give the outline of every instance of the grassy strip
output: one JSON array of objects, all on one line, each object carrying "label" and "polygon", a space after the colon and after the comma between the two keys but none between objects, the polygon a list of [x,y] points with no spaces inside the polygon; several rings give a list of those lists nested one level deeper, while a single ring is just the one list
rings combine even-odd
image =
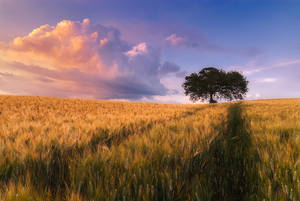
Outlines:
[{"label": "grassy strip", "polygon": [[202,191],[199,197],[206,198],[204,200],[210,200],[217,201],[226,200],[230,201],[253,200],[258,200],[261,195],[258,188],[259,181],[260,181],[258,173],[258,165],[260,161],[258,153],[252,146],[251,133],[247,121],[241,117],[241,105],[239,104],[230,105],[227,120],[227,125],[211,143],[206,151],[198,154],[194,157],[193,164],[191,171],[191,175],[198,174],[201,181],[202,190],[205,186],[208,190]]}]

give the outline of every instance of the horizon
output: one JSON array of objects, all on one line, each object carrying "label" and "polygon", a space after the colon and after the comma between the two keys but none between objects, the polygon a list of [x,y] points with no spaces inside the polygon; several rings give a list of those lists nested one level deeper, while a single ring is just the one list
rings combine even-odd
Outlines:
[{"label": "horizon", "polygon": [[[72,97],[65,97],[49,96],[45,96],[27,95],[23,95],[5,94],[0,94],[0,98],[1,96],[16,97],[37,98],[61,99],[70,100],[90,101],[96,101],[102,102],[100,101],[108,102],[112,102],[131,103],[139,103],[154,104],[173,105],[203,105],[208,104],[206,105],[212,104],[207,101],[200,101],[185,103],[167,103],[163,102],[143,101],[138,101],[122,99],[92,99]],[[299,100],[300,98],[269,98],[271,99],[265,98],[261,98],[263,99],[243,99],[239,100],[223,101],[219,101],[215,104],[222,103],[231,103],[242,102],[247,101],[245,102],[260,101],[275,101],[294,100]]]},{"label": "horizon", "polygon": [[17,95],[91,99],[168,103],[193,103],[184,95],[182,86],[184,76],[194,72],[199,72],[203,67],[213,66],[227,71],[236,70],[246,76],[249,81],[249,91],[245,100],[266,99],[300,98],[300,20],[300,2],[293,1],[245,0],[231,0],[226,3],[217,0],[189,1],[147,1],[129,0],[122,4],[115,0],[109,2],[93,0],[55,0],[50,2],[35,0],[0,0],[0,80],[0,95]]}]

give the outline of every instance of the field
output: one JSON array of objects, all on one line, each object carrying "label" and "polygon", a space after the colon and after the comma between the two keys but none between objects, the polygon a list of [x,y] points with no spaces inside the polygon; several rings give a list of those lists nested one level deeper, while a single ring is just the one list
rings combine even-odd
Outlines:
[{"label": "field", "polygon": [[239,201],[243,200],[300,201],[300,99],[263,100],[203,105],[173,105],[149,103],[135,103],[111,101],[100,101],[38,97],[0,96],[0,200],[11,201],[86,201],[90,200],[109,201],[176,201]]}]

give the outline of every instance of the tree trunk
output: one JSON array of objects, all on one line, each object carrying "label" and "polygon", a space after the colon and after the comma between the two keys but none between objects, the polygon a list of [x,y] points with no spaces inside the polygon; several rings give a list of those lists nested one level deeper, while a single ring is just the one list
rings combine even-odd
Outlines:
[{"label": "tree trunk", "polygon": [[218,102],[213,99],[213,94],[210,94],[210,98],[209,103],[215,103]]}]

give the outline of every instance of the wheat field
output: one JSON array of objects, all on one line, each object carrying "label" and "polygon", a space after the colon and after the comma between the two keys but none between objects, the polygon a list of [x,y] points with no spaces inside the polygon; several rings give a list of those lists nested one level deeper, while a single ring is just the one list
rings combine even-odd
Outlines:
[{"label": "wheat field", "polygon": [[234,102],[230,103],[186,105],[107,101],[17,96],[0,96],[0,199],[7,201],[86,201],[90,200],[109,201],[171,201],[175,200],[192,201],[201,200],[214,201],[263,200],[276,201],[287,200],[296,201],[300,200],[300,99],[269,100]]}]

